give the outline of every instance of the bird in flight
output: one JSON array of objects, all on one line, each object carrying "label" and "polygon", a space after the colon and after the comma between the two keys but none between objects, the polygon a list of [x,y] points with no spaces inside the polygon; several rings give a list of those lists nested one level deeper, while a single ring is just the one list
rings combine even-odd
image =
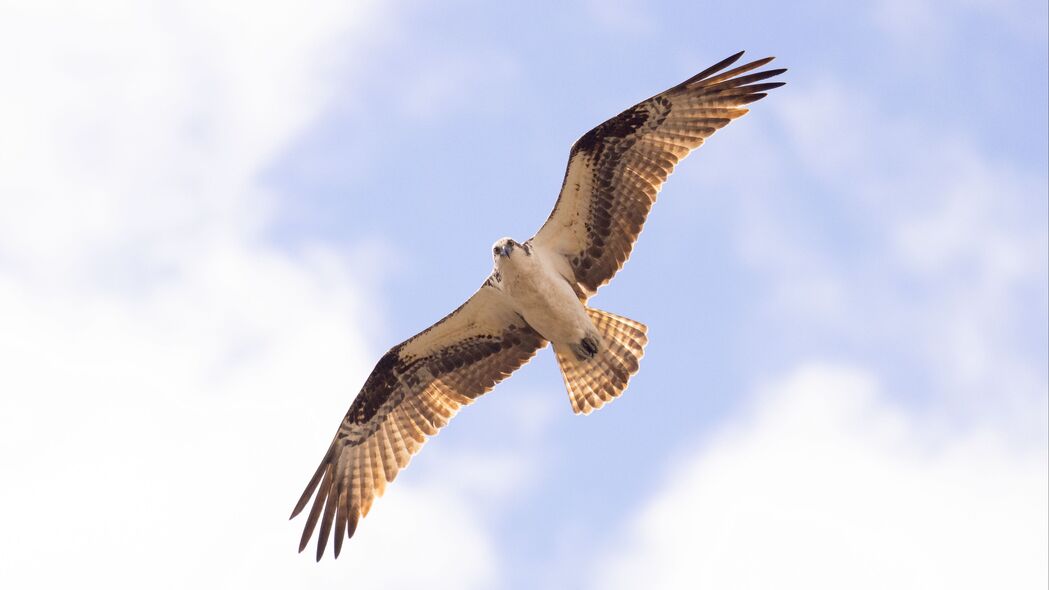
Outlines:
[{"label": "bird in flight", "polygon": [[774,59],[770,57],[729,69],[742,55],[741,51],[673,87],[635,105],[584,134],[571,148],[566,174],[553,212],[535,235],[523,243],[504,237],[493,245],[494,270],[477,292],[456,310],[426,330],[389,350],[378,362],[342,420],[333,441],[290,516],[295,518],[314,497],[300,540],[301,553],[320,524],[315,557],[320,560],[334,529],[334,555],[339,556],[344,539],[353,536],[360,520],[419,448],[464,407],[526,363],[549,342],[559,363],[573,412],[587,414],[619,396],[637,371],[647,340],[645,324],[585,305],[598,289],[612,279],[629,255],[661,187],[677,163],[719,129],[748,112],[746,106],[784,83],[763,81],[783,73],[786,69],[757,70]]}]

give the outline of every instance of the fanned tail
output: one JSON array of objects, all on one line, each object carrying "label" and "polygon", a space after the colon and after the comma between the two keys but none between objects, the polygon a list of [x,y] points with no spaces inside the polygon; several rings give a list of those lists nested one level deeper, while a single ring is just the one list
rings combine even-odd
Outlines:
[{"label": "fanned tail", "polygon": [[570,347],[554,345],[554,348],[570,398],[573,412],[587,414],[619,396],[627,387],[630,377],[637,372],[647,341],[647,328],[644,324],[600,310],[587,308],[587,313],[602,339],[598,352],[593,358],[580,359]]}]

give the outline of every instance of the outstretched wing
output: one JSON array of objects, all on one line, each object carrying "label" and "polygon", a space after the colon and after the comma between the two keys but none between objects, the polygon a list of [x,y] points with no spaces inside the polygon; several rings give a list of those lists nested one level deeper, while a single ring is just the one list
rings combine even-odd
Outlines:
[{"label": "outstretched wing", "polygon": [[783,85],[779,83],[759,83],[786,70],[778,69],[743,75],[770,62],[770,57],[722,72],[742,56],[740,52],[666,91],[641,102],[586,133],[572,147],[563,186],[552,214],[533,239],[534,244],[563,255],[574,272],[579,296],[589,297],[612,278],[628,258],[659,190],[677,163],[716,131],[747,112],[746,105],[765,96],[765,91]]},{"label": "outstretched wing", "polygon": [[334,552],[338,558],[344,538],[352,537],[359,519],[366,515],[373,501],[396,476],[429,436],[434,434],[458,411],[525,363],[547,342],[504,302],[503,295],[487,283],[463,305],[430,328],[390,350],[380,359],[346,414],[327,453],[291,514],[294,519],[316,493],[300,542],[300,552],[306,547],[318,523],[320,527],[316,556],[320,561],[334,524]]}]

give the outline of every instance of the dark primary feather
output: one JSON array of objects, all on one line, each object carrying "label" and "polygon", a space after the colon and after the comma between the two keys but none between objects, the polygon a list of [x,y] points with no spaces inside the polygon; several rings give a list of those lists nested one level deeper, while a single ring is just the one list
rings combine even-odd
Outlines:
[{"label": "dark primary feather", "polygon": [[322,558],[334,525],[334,553],[338,558],[344,539],[353,536],[360,518],[366,515],[373,501],[396,476],[430,435],[435,434],[455,413],[528,361],[546,342],[516,314],[505,308],[489,286],[483,286],[468,302],[429,329],[392,349],[379,360],[343,419],[331,445],[291,514],[294,519],[314,497],[300,540],[299,551],[305,550],[319,523],[316,558]]},{"label": "dark primary feather", "polygon": [[783,85],[778,82],[760,83],[785,71],[775,69],[746,74],[772,61],[771,57],[726,70],[742,56],[740,52],[669,89],[629,108],[583,135],[572,147],[563,185],[553,212],[533,240],[563,255],[575,274],[577,293],[585,300],[610,280],[628,258],[659,190],[678,162],[716,131],[747,112],[744,106],[765,96],[767,91]]}]

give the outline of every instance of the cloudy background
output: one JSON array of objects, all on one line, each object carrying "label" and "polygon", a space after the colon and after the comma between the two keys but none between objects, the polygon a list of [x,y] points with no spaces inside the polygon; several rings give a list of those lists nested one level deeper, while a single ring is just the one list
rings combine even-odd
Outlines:
[{"label": "cloudy background", "polygon": [[[1049,286],[1047,7],[1038,1],[884,0],[870,3],[630,2],[523,3],[342,1],[149,3],[0,2],[0,454],[3,464],[0,582],[4,587],[517,588],[1045,588],[1049,581]],[[460,304],[490,272],[489,244],[504,235],[527,239],[553,206],[571,141],[605,118],[740,49],[790,68],[784,86],[687,160],[666,186],[631,262],[593,305],[648,323],[651,339],[641,371],[624,397],[590,417],[572,416],[559,374],[548,352],[466,411],[422,452],[375,507],[337,562],[294,553],[302,522],[285,519],[377,356]]]}]

